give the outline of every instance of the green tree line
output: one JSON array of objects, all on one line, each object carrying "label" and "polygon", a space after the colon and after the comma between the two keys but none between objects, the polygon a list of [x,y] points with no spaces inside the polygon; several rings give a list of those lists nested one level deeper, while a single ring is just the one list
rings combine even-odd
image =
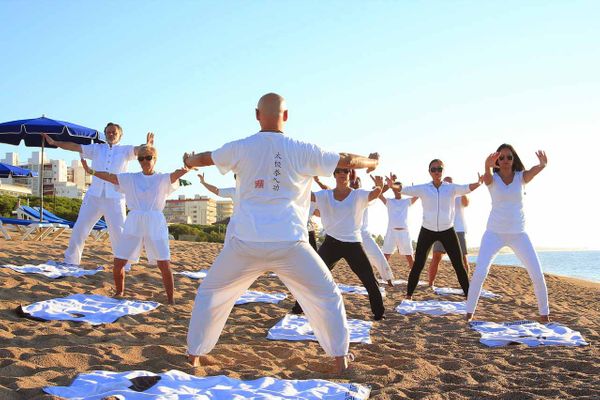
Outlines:
[{"label": "green tree line", "polygon": [[[50,196],[44,198],[44,208],[49,211],[58,216],[68,220],[75,221],[77,217],[82,201],[78,199]],[[5,195],[0,195],[0,215],[4,217],[14,217],[12,211],[16,210],[18,201],[17,197]],[[26,198],[22,196],[20,199],[21,205],[28,205],[32,207],[38,207],[42,204],[40,198],[31,196]]]},{"label": "green tree line", "polygon": [[[223,243],[225,237],[226,225],[210,225],[206,226],[202,225],[174,224],[169,226],[169,232],[174,238],[179,240],[181,235],[183,239],[201,242],[214,242]],[[58,216],[71,221],[76,221],[82,201],[78,199],[51,196],[44,198],[44,208]],[[17,207],[18,200],[16,196],[0,195],[0,215],[4,217],[15,217],[12,213]],[[39,207],[41,203],[39,197],[20,197],[20,205],[28,205],[34,207]]]},{"label": "green tree line", "polygon": [[169,232],[176,240],[188,240],[200,242],[214,242],[223,243],[225,238],[226,225],[203,225],[181,224],[171,224],[169,227]]}]

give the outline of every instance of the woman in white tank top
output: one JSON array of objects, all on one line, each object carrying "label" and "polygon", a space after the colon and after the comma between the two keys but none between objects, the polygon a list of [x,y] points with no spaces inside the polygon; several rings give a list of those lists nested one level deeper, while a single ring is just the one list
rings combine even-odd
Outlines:
[{"label": "woman in white tank top", "polygon": [[470,285],[467,302],[467,321],[472,320],[483,285],[493,259],[499,250],[505,246],[510,247],[525,266],[533,283],[535,295],[537,299],[541,322],[550,322],[547,289],[539,260],[529,237],[525,231],[525,221],[523,209],[522,192],[523,186],[534,178],[547,165],[547,158],[545,152],[541,151],[535,152],[540,163],[528,170],[524,168],[523,164],[513,147],[507,144],[502,144],[495,153],[490,154],[486,159],[484,181],[488,188],[492,201],[492,208],[489,217],[486,231],[482,238],[475,270]]}]

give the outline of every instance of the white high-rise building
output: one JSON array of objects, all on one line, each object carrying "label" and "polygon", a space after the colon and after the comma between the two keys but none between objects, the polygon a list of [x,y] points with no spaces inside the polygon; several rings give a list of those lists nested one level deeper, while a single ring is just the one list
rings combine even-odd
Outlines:
[{"label": "white high-rise building", "polygon": [[3,158],[1,162],[7,164],[13,165],[14,166],[18,166],[19,164],[19,157],[18,153],[12,152],[8,152],[10,153],[5,153],[5,157]]},{"label": "white high-rise building", "polygon": [[[92,176],[85,173],[80,160],[73,160],[69,167],[64,160],[50,160],[44,153],[44,163],[43,172],[44,180],[43,187],[44,195],[53,195],[61,197],[78,198],[82,199],[91,183]],[[18,165],[19,157],[17,153],[6,153],[2,161],[7,164],[16,165],[33,171],[39,176],[31,178],[10,178],[0,179],[0,183],[4,186],[6,192],[8,192],[8,185],[23,186],[27,189],[22,194],[28,194],[36,196],[40,196],[39,183],[39,178],[41,158],[41,152],[36,151],[31,154],[26,164]],[[16,193],[24,188],[16,188],[10,187],[10,193]]]},{"label": "white high-rise building", "polygon": [[164,211],[165,217],[168,223],[181,223],[205,225],[209,225],[216,222],[216,202],[214,199],[204,196],[197,195],[192,199],[186,199],[184,195],[180,195],[177,200],[167,200]]}]

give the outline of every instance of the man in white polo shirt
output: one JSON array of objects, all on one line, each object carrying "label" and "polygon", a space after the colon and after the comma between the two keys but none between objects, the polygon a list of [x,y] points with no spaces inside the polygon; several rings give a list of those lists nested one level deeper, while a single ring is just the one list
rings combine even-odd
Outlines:
[{"label": "man in white polo shirt", "polygon": [[[76,221],[73,227],[68,247],[65,253],[64,263],[80,265],[86,238],[99,219],[104,216],[108,228],[113,254],[115,245],[120,239],[123,230],[126,213],[124,195],[116,190],[113,184],[93,177],[92,182],[84,198]],[[43,135],[48,143],[63,149],[81,153],[81,157],[92,160],[92,168],[99,171],[105,171],[115,174],[126,172],[128,162],[136,158],[140,146],[118,145],[122,137],[122,128],[117,124],[109,122],[104,130],[107,143],[84,145],[68,142],[55,141],[48,135]],[[153,146],[154,133],[147,133],[147,144]]]},{"label": "man in white polo shirt", "polygon": [[233,218],[233,228],[229,242],[218,256],[198,289],[188,331],[188,355],[193,366],[199,365],[202,357],[214,348],[235,302],[256,279],[265,272],[273,270],[301,304],[319,342],[328,355],[335,357],[335,371],[341,372],[347,369],[349,341],[349,334],[344,305],[340,292],[325,264],[308,243],[307,224],[313,175],[325,176],[332,174],[335,168],[367,168],[372,171],[378,164],[378,155],[374,153],[369,158],[350,154],[326,152],[314,145],[292,139],[282,133],[288,114],[283,97],[270,92],[259,100],[255,115],[261,126],[260,132],[246,138],[228,143],[216,151],[184,156],[184,163],[189,167],[217,166],[222,174],[232,171],[237,174],[238,203]]}]

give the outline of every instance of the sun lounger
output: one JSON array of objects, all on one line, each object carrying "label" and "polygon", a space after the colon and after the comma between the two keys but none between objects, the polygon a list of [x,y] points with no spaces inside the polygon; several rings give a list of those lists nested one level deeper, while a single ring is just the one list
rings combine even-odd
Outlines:
[{"label": "sun lounger", "polygon": [[57,224],[46,222],[41,223],[36,221],[13,218],[0,217],[0,230],[6,240],[13,240],[9,232],[9,229],[21,233],[21,241],[32,240],[36,241],[45,239],[47,237],[51,237],[54,241],[64,230],[68,228],[66,225],[61,226],[57,226]]},{"label": "sun lounger", "polygon": [[[51,232],[44,237],[50,237],[52,241],[57,239],[67,230],[71,229],[73,227],[64,221],[67,221],[65,220],[48,219],[44,217],[43,219],[43,223],[49,223],[53,225],[55,230]],[[24,216],[29,218],[35,222],[40,221],[40,215],[39,211],[31,207],[27,206],[20,206],[19,210]]]},{"label": "sun lounger", "polygon": [[[94,237],[95,241],[105,240],[108,239],[108,228],[105,222],[100,219],[94,226],[91,232],[92,237]],[[54,214],[46,209],[43,209],[43,216],[46,221],[56,223],[62,223],[67,225],[72,228],[74,226],[75,222],[67,220]],[[39,216],[40,207],[28,207],[29,211],[28,213],[36,214]],[[27,206],[23,206],[24,211]]]}]

